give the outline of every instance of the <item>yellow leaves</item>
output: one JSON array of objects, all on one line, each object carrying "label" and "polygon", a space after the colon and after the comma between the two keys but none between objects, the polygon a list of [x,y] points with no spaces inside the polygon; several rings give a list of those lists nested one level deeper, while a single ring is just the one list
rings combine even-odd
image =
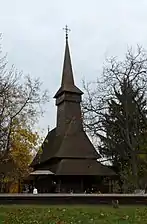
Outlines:
[{"label": "yellow leaves", "polygon": [[143,154],[138,154],[138,158],[142,159],[140,160],[145,160],[147,157],[147,155]]},{"label": "yellow leaves", "polygon": [[35,132],[34,132],[22,122],[17,122],[15,118],[15,121],[12,126],[12,130],[10,138],[10,146],[11,144],[10,153],[11,157],[14,162],[15,166],[16,166],[15,173],[13,172],[12,176],[20,179],[27,175],[29,171],[29,164],[31,163],[34,152],[34,151],[38,150],[40,142],[40,138],[38,134]]},{"label": "yellow leaves", "polygon": [[19,183],[17,181],[16,183],[14,182],[11,184],[9,190],[10,188],[9,193],[18,193],[19,185]]},{"label": "yellow leaves", "polygon": [[3,183],[8,183],[10,180],[11,179],[7,176],[5,176],[3,180]]}]

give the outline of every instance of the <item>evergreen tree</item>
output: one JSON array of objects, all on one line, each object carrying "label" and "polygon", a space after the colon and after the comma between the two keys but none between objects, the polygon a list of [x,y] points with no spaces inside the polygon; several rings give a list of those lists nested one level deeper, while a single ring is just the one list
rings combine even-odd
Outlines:
[{"label": "evergreen tree", "polygon": [[128,50],[124,60],[120,61],[115,58],[111,58],[104,67],[102,75],[95,83],[91,83],[87,85],[84,82],[84,87],[86,94],[83,103],[83,112],[85,129],[89,132],[89,134],[97,139],[98,149],[102,157],[103,157],[102,162],[111,161],[116,168],[117,171],[125,182],[131,182],[135,189],[143,185],[143,180],[146,174],[147,146],[147,113],[146,109],[147,103],[146,104],[147,88],[147,53],[140,47],[138,47],[136,52],[132,49]]},{"label": "evergreen tree", "polygon": [[108,104],[108,108],[107,112],[103,114],[102,121],[102,125],[104,130],[104,134],[98,134],[101,140],[101,144],[99,148],[101,154],[108,158],[111,158],[114,166],[117,167],[117,172],[126,172],[125,169],[127,168],[129,174],[129,168],[133,178],[129,180],[134,179],[134,187],[141,187],[140,181],[144,175],[144,173],[141,174],[140,164],[145,161],[145,156],[147,152],[147,139],[146,141],[147,133],[147,118],[146,101],[143,93],[138,89],[133,88],[132,83],[128,80],[124,78],[121,83],[119,91],[114,88],[115,95],[114,99],[109,100]]}]

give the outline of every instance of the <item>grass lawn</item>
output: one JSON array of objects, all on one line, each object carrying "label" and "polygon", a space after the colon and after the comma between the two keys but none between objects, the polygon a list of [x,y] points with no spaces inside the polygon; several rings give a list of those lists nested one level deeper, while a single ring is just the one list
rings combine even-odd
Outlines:
[{"label": "grass lawn", "polygon": [[130,223],[134,224],[138,223],[139,224],[147,224],[147,209],[145,206],[135,207],[123,206],[117,209],[107,206],[64,206],[49,206],[51,207],[43,206],[16,206],[6,206],[0,207],[0,223],[15,224],[25,224],[23,223],[30,224],[130,224]]}]

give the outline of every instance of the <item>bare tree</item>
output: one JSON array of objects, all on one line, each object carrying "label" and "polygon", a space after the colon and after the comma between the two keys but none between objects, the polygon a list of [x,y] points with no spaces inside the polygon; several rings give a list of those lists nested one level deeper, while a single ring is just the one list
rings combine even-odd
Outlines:
[{"label": "bare tree", "polygon": [[[139,89],[140,93],[143,93],[146,98],[147,88],[147,55],[145,50],[141,47],[137,45],[137,50],[134,52],[132,48],[127,51],[126,56],[124,61],[120,61],[115,57],[106,60],[103,70],[102,75],[98,78],[96,82],[91,82],[89,83],[83,82],[83,86],[85,91],[85,96],[83,100],[82,106],[84,119],[84,123],[87,130],[89,130],[91,135],[97,136],[98,133],[103,131],[103,128],[101,126],[101,116],[107,111],[108,107],[108,102],[112,99],[116,99],[115,90],[120,90],[122,82],[123,82],[124,78],[131,83],[134,88]],[[146,123],[146,118],[145,121]]]},{"label": "bare tree", "polygon": [[[106,138],[108,143],[108,129],[105,128],[104,123],[106,124],[106,119],[108,124],[112,126],[111,118],[112,117],[108,116],[110,108],[110,104],[116,107],[116,103],[118,105],[117,109],[121,107],[120,102],[121,100],[123,103],[123,107],[124,115],[123,113],[124,118],[123,123],[119,112],[115,113],[115,119],[121,122],[115,122],[115,128],[120,132],[120,136],[125,143],[125,147],[128,149],[129,155],[128,157],[131,156],[132,169],[133,176],[137,178],[137,154],[146,154],[146,150],[142,150],[143,147],[139,147],[139,144],[147,144],[144,139],[144,143],[140,139],[140,125],[144,126],[144,130],[147,130],[146,102],[147,84],[147,55],[145,51],[142,47],[137,46],[137,50],[129,49],[126,54],[125,59],[121,61],[114,57],[106,61],[103,71],[102,76],[95,83],[91,83],[87,85],[84,82],[84,87],[86,94],[83,103],[83,107],[84,123],[85,127],[89,133],[99,139],[99,143],[98,147],[101,149],[102,139]],[[130,94],[132,94],[130,101],[135,107],[132,108],[135,110],[135,119],[132,111],[132,115],[129,104],[128,105]],[[112,139],[109,142],[109,147],[112,147]],[[122,92],[125,92],[122,94],[128,94],[125,96],[121,96]],[[132,121],[134,129],[130,127]],[[112,152],[108,159],[112,159]],[[126,87],[125,91],[123,91],[124,86]],[[117,150],[120,150],[120,147],[117,147]],[[106,154],[102,154],[103,156],[107,156]]]},{"label": "bare tree", "polygon": [[37,122],[39,118],[43,113],[43,105],[49,101],[48,91],[42,91],[42,85],[38,78],[34,80],[28,75],[25,75],[21,72],[17,71],[13,65],[9,71],[7,65],[6,57],[1,56],[0,59],[0,151],[3,155],[3,152],[8,152],[10,149],[10,144],[11,128],[14,124],[16,119],[23,122],[26,126],[32,127]]}]

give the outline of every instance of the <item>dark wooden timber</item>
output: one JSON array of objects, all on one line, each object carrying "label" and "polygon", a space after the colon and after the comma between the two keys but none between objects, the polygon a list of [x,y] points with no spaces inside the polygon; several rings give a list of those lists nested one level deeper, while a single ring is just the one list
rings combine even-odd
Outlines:
[{"label": "dark wooden timber", "polygon": [[38,205],[36,204],[45,205],[83,205],[112,205],[112,200],[117,200],[119,201],[119,205],[147,205],[147,194],[142,195],[124,194],[73,194],[40,194],[36,195],[30,194],[0,194],[0,204],[2,205],[27,204],[31,204]]},{"label": "dark wooden timber", "polygon": [[[31,166],[34,170],[49,170],[55,175],[51,177],[60,187],[60,192],[62,192],[63,188],[62,182],[65,185],[65,177],[67,177],[66,180],[68,180],[68,176],[76,176],[81,177],[81,180],[77,182],[76,178],[73,184],[71,181],[64,186],[64,192],[69,192],[69,187],[77,193],[77,189],[81,183],[80,192],[84,192],[85,190],[82,183],[84,177],[92,176],[94,180],[96,176],[98,177],[111,177],[116,176],[115,172],[111,169],[97,162],[100,156],[85,132],[83,128],[83,122],[81,110],[81,104],[83,92],[78,88],[75,84],[71,60],[68,39],[66,39],[65,51],[63,67],[61,84],[59,88],[54,97],[56,100],[57,112],[57,116],[56,127],[48,133],[46,137],[42,146],[42,153],[39,152],[34,159]],[[36,187],[42,181],[38,179],[35,183]],[[48,177],[46,177],[46,183],[49,183]],[[40,192],[44,192],[42,188]],[[93,182],[91,179],[91,186]],[[46,187],[44,184],[44,188]]]}]

